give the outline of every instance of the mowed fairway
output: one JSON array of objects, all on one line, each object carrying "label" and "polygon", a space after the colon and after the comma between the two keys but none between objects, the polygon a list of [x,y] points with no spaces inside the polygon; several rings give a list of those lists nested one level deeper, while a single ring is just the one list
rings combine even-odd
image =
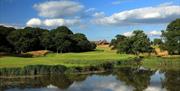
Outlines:
[{"label": "mowed fairway", "polygon": [[9,67],[23,67],[27,65],[34,65],[38,64],[51,65],[64,65],[68,67],[75,66],[85,66],[94,65],[109,61],[126,60],[130,59],[128,58],[132,58],[136,57],[134,55],[124,54],[117,54],[116,51],[112,50],[107,46],[98,46],[95,51],[88,52],[76,53],[64,53],[60,54],[52,53],[42,57],[26,58],[19,57],[5,56],[0,58],[0,68]]}]

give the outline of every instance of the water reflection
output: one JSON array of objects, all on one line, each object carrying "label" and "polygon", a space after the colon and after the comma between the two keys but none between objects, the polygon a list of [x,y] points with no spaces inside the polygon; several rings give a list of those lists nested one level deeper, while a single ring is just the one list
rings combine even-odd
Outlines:
[{"label": "water reflection", "polygon": [[180,90],[180,71],[167,70],[161,71],[157,70],[157,71],[137,69],[127,68],[120,68],[122,69],[113,70],[115,71],[111,72],[99,74],[77,75],[79,74],[69,75],[57,75],[45,76],[26,78],[0,78],[0,91],[51,91],[176,91]]}]

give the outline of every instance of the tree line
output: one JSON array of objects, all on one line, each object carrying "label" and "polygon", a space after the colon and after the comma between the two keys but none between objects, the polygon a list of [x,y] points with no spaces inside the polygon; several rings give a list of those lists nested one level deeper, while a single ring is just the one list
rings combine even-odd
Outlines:
[{"label": "tree line", "polygon": [[117,49],[118,54],[119,53],[134,54],[144,53],[147,52],[149,53],[153,51],[152,45],[158,45],[162,50],[166,50],[170,53],[168,54],[180,54],[180,19],[177,19],[168,24],[167,29],[162,31],[162,34],[160,39],[156,38],[152,41],[151,42],[147,35],[142,31],[144,30],[137,30],[133,31],[133,32],[132,36],[127,36],[129,37],[122,35],[117,35],[114,37],[116,38],[111,40],[110,46],[112,46],[112,49]]},{"label": "tree line", "polygon": [[0,52],[18,53],[22,53],[30,51],[41,50],[48,50],[59,53],[70,52],[81,52],[94,50],[96,47],[95,43],[90,42],[84,34],[80,33],[76,33],[74,34],[68,27],[64,26],[57,27],[56,29],[49,30],[36,27],[37,28],[31,27],[26,27],[23,29],[17,29],[10,27],[0,26]]}]

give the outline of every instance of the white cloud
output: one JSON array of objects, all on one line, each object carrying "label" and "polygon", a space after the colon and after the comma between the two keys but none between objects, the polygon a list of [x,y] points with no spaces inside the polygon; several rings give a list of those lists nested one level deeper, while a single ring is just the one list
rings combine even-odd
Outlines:
[{"label": "white cloud", "polygon": [[[144,33],[147,34],[149,36],[160,36],[161,35],[161,31],[160,31],[152,30],[154,31],[146,32]],[[123,33],[123,35],[128,37],[133,35],[133,34],[132,30],[131,32],[127,32]]]},{"label": "white cloud", "polygon": [[173,2],[166,2],[159,5],[160,6],[169,6],[173,4]]},{"label": "white cloud", "polygon": [[96,12],[92,15],[95,17],[104,17],[105,15],[105,13],[103,12]]},{"label": "white cloud", "polygon": [[85,12],[93,12],[97,9],[93,8],[88,8],[90,9],[85,10]]},{"label": "white cloud", "polygon": [[153,30],[153,31],[146,33],[150,36],[160,36],[161,35],[161,31],[159,31]]},{"label": "white cloud", "polygon": [[28,26],[40,26],[42,23],[40,19],[38,18],[33,18],[29,20],[26,24]]},{"label": "white cloud", "polygon": [[42,26],[53,27],[65,25],[67,26],[71,26],[80,24],[81,20],[79,19],[61,19],[63,18],[49,19],[41,20],[37,18],[33,18],[29,20],[26,24],[28,26]]},{"label": "white cloud", "polygon": [[95,18],[95,19],[91,21],[96,24],[109,25],[125,25],[132,24],[130,25],[135,24],[147,24],[162,23],[166,23],[171,21],[175,19],[180,17],[180,6],[174,5],[159,5],[161,6],[152,7],[148,7],[135,9],[123,11],[118,13],[114,13],[113,15],[101,18]]},{"label": "white cloud", "polygon": [[0,26],[11,27],[12,27],[16,29],[22,29],[25,28],[21,26],[23,25],[13,24],[6,24],[0,23]]},{"label": "white cloud", "polygon": [[164,88],[154,86],[150,86],[143,91],[168,91]]},{"label": "white cloud", "polygon": [[45,19],[47,20],[43,20],[45,21],[43,22],[45,26],[51,26],[49,27],[56,26],[60,26],[64,25],[69,26],[80,24],[81,21],[78,19]]},{"label": "white cloud", "polygon": [[83,10],[84,6],[77,2],[71,1],[48,1],[43,3],[37,4],[35,4],[34,7],[36,9],[39,11],[39,16],[47,17],[51,18],[60,17],[71,16],[76,14],[82,10]]},{"label": "white cloud", "polygon": [[128,37],[133,35],[133,32],[127,32],[123,33],[123,35]]}]

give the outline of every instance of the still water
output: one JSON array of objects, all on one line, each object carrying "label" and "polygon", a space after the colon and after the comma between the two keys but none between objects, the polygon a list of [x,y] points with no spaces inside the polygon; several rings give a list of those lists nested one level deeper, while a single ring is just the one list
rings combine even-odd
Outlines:
[{"label": "still water", "polygon": [[0,78],[0,91],[180,91],[180,70],[154,70],[140,69],[124,68],[120,68],[122,69],[117,69],[111,72],[102,73],[98,74],[88,74],[84,75],[80,74],[66,75],[51,75],[47,76],[29,77],[24,77],[16,78],[18,77],[6,78]]}]

